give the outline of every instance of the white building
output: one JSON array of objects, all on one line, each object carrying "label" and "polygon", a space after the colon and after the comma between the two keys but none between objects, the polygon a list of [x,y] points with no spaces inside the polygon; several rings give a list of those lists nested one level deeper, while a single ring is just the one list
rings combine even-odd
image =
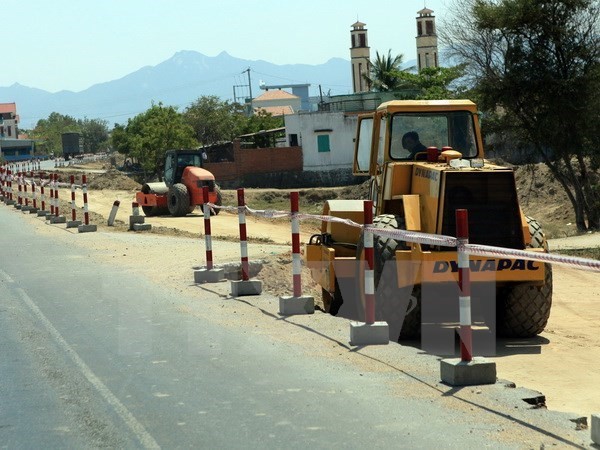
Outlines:
[{"label": "white building", "polygon": [[340,169],[352,170],[354,147],[353,140],[356,132],[357,116],[340,112],[317,112],[307,113],[301,112],[294,115],[285,117],[285,124],[289,146],[301,145],[303,153],[303,165],[304,171],[330,171]]}]

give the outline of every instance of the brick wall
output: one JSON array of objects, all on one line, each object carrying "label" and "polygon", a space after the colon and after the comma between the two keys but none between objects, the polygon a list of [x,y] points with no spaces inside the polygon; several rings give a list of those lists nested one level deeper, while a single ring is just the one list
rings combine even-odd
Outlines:
[{"label": "brick wall", "polygon": [[235,140],[233,144],[234,161],[229,162],[213,162],[205,163],[204,167],[208,170],[213,173],[217,182],[241,180],[247,175],[284,172],[301,172],[303,169],[303,164],[302,147],[296,147],[256,148],[250,149],[241,149],[239,141]]}]

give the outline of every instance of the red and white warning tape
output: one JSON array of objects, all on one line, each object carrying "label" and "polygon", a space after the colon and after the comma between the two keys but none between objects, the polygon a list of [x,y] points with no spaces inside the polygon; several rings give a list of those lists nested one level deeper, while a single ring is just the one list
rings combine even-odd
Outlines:
[{"label": "red and white warning tape", "polygon": [[[504,257],[558,264],[580,269],[600,272],[600,261],[591,259],[562,255],[551,253],[534,252],[475,244],[467,244],[460,248],[468,254],[491,257]],[[318,215],[298,213],[294,217],[299,220],[313,220],[336,223],[340,223],[359,228],[365,228],[372,233],[404,241],[438,246],[453,247],[459,247],[457,238],[451,236],[431,234],[413,231],[386,229],[370,226],[368,227],[348,219],[324,215]],[[270,218],[279,218],[292,217],[292,213],[288,211],[268,210],[254,210],[245,205],[245,210],[250,214]],[[239,207],[221,206],[209,203],[210,207],[234,213],[239,213]]]}]

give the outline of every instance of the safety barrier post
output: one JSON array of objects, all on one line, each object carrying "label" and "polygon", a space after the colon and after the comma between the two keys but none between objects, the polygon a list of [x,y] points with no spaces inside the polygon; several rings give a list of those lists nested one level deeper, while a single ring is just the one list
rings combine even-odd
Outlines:
[{"label": "safety barrier post", "polygon": [[49,213],[46,209],[46,200],[44,183],[43,176],[44,175],[41,171],[39,175],[40,191],[40,198],[41,208],[37,213],[38,217],[46,217],[50,214]]},{"label": "safety barrier post", "polygon": [[115,200],[111,209],[107,223],[108,226],[114,226],[114,224],[117,212],[120,205],[120,201],[119,200]]},{"label": "safety barrier post", "polygon": [[247,241],[246,220],[245,212],[246,208],[243,188],[238,188],[237,192],[238,206],[239,229],[240,235],[241,264],[242,280],[231,280],[231,292],[233,297],[249,295],[259,295],[262,291],[262,281],[254,279],[253,280],[249,279],[249,266]]},{"label": "safety barrier post", "polygon": [[55,215],[55,210],[54,189],[54,184],[53,175],[51,172],[48,176],[48,184],[50,192],[50,214],[46,217],[48,220]]},{"label": "safety barrier post", "polygon": [[5,189],[4,191],[5,185],[5,170],[4,165],[0,167],[0,201],[4,202],[5,198]]},{"label": "safety barrier post", "polygon": [[449,385],[456,386],[487,384],[494,384],[496,380],[496,364],[482,357],[473,357],[471,318],[471,295],[469,254],[465,247],[469,242],[468,213],[467,209],[457,209],[455,213],[456,222],[459,302],[459,316],[460,358],[445,359],[440,361],[440,372],[441,380]]},{"label": "safety barrier post", "polygon": [[132,202],[132,214],[129,218],[129,231],[147,231],[151,229],[151,224],[146,224],[144,216],[140,215],[139,210],[139,203],[135,202]]},{"label": "safety barrier post", "polygon": [[375,306],[374,267],[373,234],[372,228],[373,220],[373,201],[368,200],[363,202],[363,236],[365,261],[363,274],[364,286],[365,310],[365,323],[355,322],[350,322],[350,341],[352,345],[377,345],[388,344],[389,340],[389,327],[387,323],[382,321],[375,322]]},{"label": "safety barrier post", "polygon": [[66,228],[75,228],[82,224],[81,220],[77,220],[75,196],[76,192],[75,183],[75,176],[71,174],[70,179],[70,183],[71,205],[71,220],[66,223]]},{"label": "safety barrier post", "polygon": [[224,269],[220,268],[215,268],[213,262],[211,225],[209,199],[209,190],[208,186],[203,186],[202,190],[203,196],[204,229],[205,241],[206,263],[206,268],[200,269],[194,271],[194,279],[195,283],[214,282],[219,282],[225,279],[224,273]]},{"label": "safety barrier post", "polygon": [[34,172],[30,172],[31,183],[32,191],[32,206],[30,210],[30,213],[34,214],[38,212],[37,201],[37,195],[35,179]]},{"label": "safety barrier post", "polygon": [[50,219],[50,223],[55,224],[59,224],[66,223],[66,217],[61,215],[60,216],[59,191],[58,174],[51,174],[53,180],[54,190],[54,215]]},{"label": "safety barrier post", "polygon": [[466,209],[458,209],[456,212],[456,230],[458,245],[457,249],[458,269],[459,306],[460,320],[460,332],[459,330],[461,360],[464,362],[471,362],[473,357],[472,344],[471,302],[471,287],[470,278],[469,255],[465,250],[464,245],[468,244],[468,214]]},{"label": "safety barrier post", "polygon": [[13,178],[13,173],[11,169],[7,169],[7,184],[8,196],[8,200],[4,200],[7,205],[14,205],[15,203],[13,196],[12,182]]},{"label": "safety barrier post", "polygon": [[7,204],[7,200],[9,199],[8,182],[8,167],[4,164],[1,170],[2,172],[2,197],[0,200],[6,204]]},{"label": "safety barrier post", "polygon": [[82,176],[82,187],[84,210],[84,223],[78,226],[78,232],[80,233],[89,232],[93,232],[97,231],[97,225],[89,223],[89,207],[88,202],[87,181],[87,177],[84,173]]},{"label": "safety barrier post", "polygon": [[17,172],[17,177],[16,175],[17,180],[18,190],[17,201],[14,206],[15,208],[20,210],[22,207],[22,176],[21,172]]},{"label": "safety barrier post", "polygon": [[29,213],[30,209],[29,203],[28,186],[27,188],[26,172],[22,173],[23,194],[24,200],[24,204],[21,208],[21,211],[25,213]]},{"label": "safety barrier post", "polygon": [[300,244],[300,231],[299,220],[297,216],[299,211],[299,192],[290,192],[291,214],[292,244],[292,272],[293,296],[283,296],[279,298],[279,311],[280,315],[310,314],[314,313],[314,298],[311,296],[303,296],[302,291],[301,274],[302,268]]}]

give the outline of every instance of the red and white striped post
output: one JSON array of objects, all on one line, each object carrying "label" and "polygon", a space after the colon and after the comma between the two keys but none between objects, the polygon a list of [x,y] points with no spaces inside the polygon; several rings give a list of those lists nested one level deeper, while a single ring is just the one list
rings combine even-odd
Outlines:
[{"label": "red and white striped post", "polygon": [[53,174],[54,186],[54,201],[55,205],[54,210],[55,216],[58,217],[59,215],[59,200],[58,179],[58,174]]},{"label": "red and white striped post", "polygon": [[25,171],[22,175],[23,188],[24,194],[25,204],[28,208],[29,204],[28,189],[26,179],[26,174]]},{"label": "red and white striped post", "polygon": [[8,176],[7,181],[8,185],[8,189],[9,201],[12,203],[14,203],[12,186],[12,181],[13,177],[12,174],[12,170],[8,170],[7,172]]},{"label": "red and white striped post", "polygon": [[242,277],[242,281],[249,281],[249,265],[248,252],[247,239],[246,222],[245,209],[244,188],[237,188],[238,211],[240,240],[241,261]]},{"label": "red and white striped post", "polygon": [[302,290],[301,273],[302,269],[300,243],[300,228],[298,215],[299,209],[299,192],[290,192],[291,218],[292,242],[292,264],[293,292],[293,296],[281,296],[279,299],[279,314],[284,315],[313,314],[315,309],[314,304],[314,298],[311,296],[306,296],[302,294]]},{"label": "red and white striped post", "polygon": [[204,186],[202,190],[203,194],[203,202],[204,224],[205,243],[206,251],[206,270],[213,270],[212,238],[211,233],[210,209],[209,202],[209,190],[208,186]]},{"label": "red and white striped post", "polygon": [[5,203],[7,199],[10,202],[12,200],[11,185],[11,172],[9,168],[6,169],[5,186]]},{"label": "red and white striped post", "polygon": [[87,177],[84,173],[82,176],[82,190],[83,194],[84,212],[84,225],[89,225],[89,208],[88,204],[87,185]]},{"label": "red and white striped post", "polygon": [[372,325],[375,321],[375,297],[374,274],[374,260],[373,237],[373,233],[366,228],[373,226],[373,201],[368,200],[364,202],[364,226],[365,226],[363,234],[364,238],[364,246],[365,264],[364,277],[365,311],[365,324]]},{"label": "red and white striped post", "polygon": [[456,209],[456,219],[457,249],[458,267],[459,307],[460,317],[460,341],[461,359],[464,363],[472,361],[473,355],[472,349],[471,296],[470,273],[469,255],[465,250],[464,245],[468,244],[469,229],[468,228],[468,211],[465,209]]},{"label": "red and white striped post", "polygon": [[34,210],[38,211],[37,210],[37,199],[36,186],[35,181],[34,172],[30,172],[31,181],[32,185],[32,201]]},{"label": "red and white striped post", "polygon": [[0,169],[0,196],[1,196],[4,198],[5,191],[4,193],[5,179],[5,171],[4,166],[1,166]]},{"label": "red and white striped post", "polygon": [[71,199],[71,211],[72,221],[76,221],[76,214],[75,193],[75,176],[71,174],[70,179]]},{"label": "red and white striped post", "polygon": [[41,207],[42,211],[46,211],[45,198],[45,190],[43,182],[43,175],[44,174],[40,173],[40,195]]},{"label": "red and white striped post", "polygon": [[301,269],[302,270],[301,264],[300,241],[300,231],[299,220],[297,216],[299,209],[299,192],[291,192],[290,195],[291,210],[292,246],[292,264],[293,286],[293,293],[294,297],[302,297]]},{"label": "red and white striped post", "polygon": [[20,172],[17,173],[18,193],[18,205],[22,206],[22,173]]},{"label": "red and white striped post", "polygon": [[54,216],[55,215],[54,184],[54,174],[50,173],[49,176],[50,197],[50,216]]},{"label": "red and white striped post", "polygon": [[203,186],[202,191],[203,201],[202,205],[204,216],[204,229],[206,253],[206,268],[202,268],[194,271],[194,279],[195,283],[203,283],[207,282],[212,283],[219,282],[225,279],[225,272],[223,268],[215,268],[213,264],[212,242],[211,227],[211,209],[209,205],[209,190],[208,186]]}]

